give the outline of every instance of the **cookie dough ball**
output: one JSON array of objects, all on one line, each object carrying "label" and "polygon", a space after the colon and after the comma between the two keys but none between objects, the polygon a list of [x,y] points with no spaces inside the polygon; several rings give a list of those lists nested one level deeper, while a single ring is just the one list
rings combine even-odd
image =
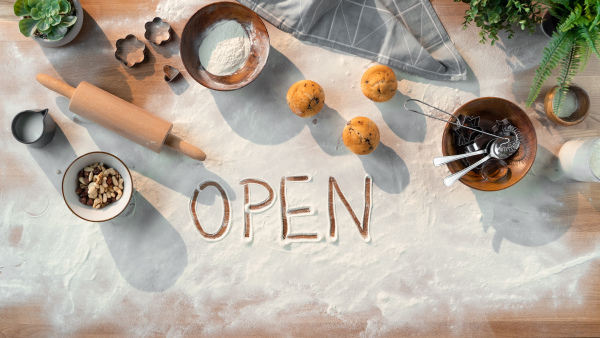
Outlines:
[{"label": "cookie dough ball", "polygon": [[291,110],[297,115],[304,118],[310,117],[318,113],[322,108],[324,104],[324,92],[321,86],[315,82],[308,80],[301,80],[292,85],[287,92],[287,103]]},{"label": "cookie dough ball", "polygon": [[377,125],[371,120],[365,117],[355,117],[346,124],[343,133],[343,142],[349,150],[358,155],[365,155],[370,153],[376,149],[380,140],[380,134]]},{"label": "cookie dough ball", "polygon": [[366,97],[376,102],[384,102],[390,100],[396,92],[398,84],[396,76],[393,70],[389,67],[382,65],[376,65],[369,68],[363,75],[361,81],[361,87],[362,91]]}]

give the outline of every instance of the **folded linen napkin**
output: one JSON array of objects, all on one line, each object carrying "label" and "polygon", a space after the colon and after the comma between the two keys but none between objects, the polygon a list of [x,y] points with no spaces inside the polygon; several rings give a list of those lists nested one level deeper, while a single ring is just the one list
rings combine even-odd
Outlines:
[{"label": "folded linen napkin", "polygon": [[450,40],[448,35],[428,0],[237,0],[253,10],[264,19],[285,32],[293,34],[296,38],[357,55],[406,72],[434,80],[458,81],[466,79],[466,63]]}]

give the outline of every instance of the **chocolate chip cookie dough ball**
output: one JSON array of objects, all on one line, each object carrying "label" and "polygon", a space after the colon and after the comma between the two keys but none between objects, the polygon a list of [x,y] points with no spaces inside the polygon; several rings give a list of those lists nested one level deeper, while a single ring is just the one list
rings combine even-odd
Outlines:
[{"label": "chocolate chip cookie dough ball", "polygon": [[292,85],[287,92],[287,103],[291,110],[297,115],[304,118],[310,117],[318,113],[322,108],[324,104],[324,92],[321,86],[315,82],[308,80],[301,80]]},{"label": "chocolate chip cookie dough ball", "polygon": [[369,68],[363,75],[361,81],[361,87],[362,91],[366,97],[376,102],[384,102],[390,100],[396,92],[398,84],[396,76],[393,70],[389,67],[382,65],[376,65]]},{"label": "chocolate chip cookie dough ball", "polygon": [[380,134],[377,125],[369,119],[365,117],[355,117],[346,124],[343,133],[343,142],[349,150],[358,155],[365,155],[370,153],[376,149],[380,140]]}]

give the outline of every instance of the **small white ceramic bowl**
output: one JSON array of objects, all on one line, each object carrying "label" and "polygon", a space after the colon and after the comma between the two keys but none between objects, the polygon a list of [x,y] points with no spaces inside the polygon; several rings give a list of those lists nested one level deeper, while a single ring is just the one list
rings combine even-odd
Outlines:
[{"label": "small white ceramic bowl", "polygon": [[[120,159],[113,155],[105,152],[92,152],[81,156],[72,162],[63,175],[62,190],[64,200],[68,208],[77,216],[87,221],[94,222],[102,222],[107,221],[116,217],[123,212],[129,203],[133,190],[133,182],[130,171],[127,167]],[[96,163],[104,163],[105,168],[113,168],[118,171],[124,180],[124,188],[122,197],[117,201],[106,206],[100,209],[95,209],[90,206],[81,204],[80,199],[75,190],[79,187],[78,173],[85,167]]]}]

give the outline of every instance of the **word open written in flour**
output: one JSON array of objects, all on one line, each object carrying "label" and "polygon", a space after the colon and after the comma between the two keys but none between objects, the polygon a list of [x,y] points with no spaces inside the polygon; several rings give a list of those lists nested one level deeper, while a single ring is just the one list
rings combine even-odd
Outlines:
[{"label": "word open written in flour", "polygon": [[[195,188],[190,203],[190,211],[193,221],[203,238],[209,242],[221,240],[228,234],[232,217],[231,201],[222,185],[215,181],[204,181]],[[372,207],[372,193],[373,181],[371,176],[366,175],[364,182],[364,204],[362,221],[359,219],[341,189],[338,183],[334,177],[329,177],[327,198],[328,204],[329,229],[328,233],[331,240],[336,241],[338,237],[338,229],[336,217],[336,203],[338,199],[350,215],[358,230],[360,236],[366,242],[370,242],[370,222]],[[286,176],[281,178],[279,189],[279,197],[281,212],[281,240],[287,243],[294,242],[318,242],[322,240],[318,233],[296,233],[292,231],[291,222],[293,218],[315,214],[313,208],[309,206],[289,206],[287,187],[290,184],[308,183],[312,180],[309,175],[302,176]],[[277,195],[275,190],[267,183],[258,179],[252,178],[239,181],[243,187],[244,205],[244,226],[243,237],[246,242],[252,241],[253,237],[252,220],[252,214],[264,212],[274,205]],[[196,211],[198,197],[208,188],[216,189],[221,197],[223,205],[223,215],[220,227],[213,233],[207,232],[200,222],[200,218]],[[251,193],[252,189],[264,189],[269,195],[260,202],[251,203]]]}]

